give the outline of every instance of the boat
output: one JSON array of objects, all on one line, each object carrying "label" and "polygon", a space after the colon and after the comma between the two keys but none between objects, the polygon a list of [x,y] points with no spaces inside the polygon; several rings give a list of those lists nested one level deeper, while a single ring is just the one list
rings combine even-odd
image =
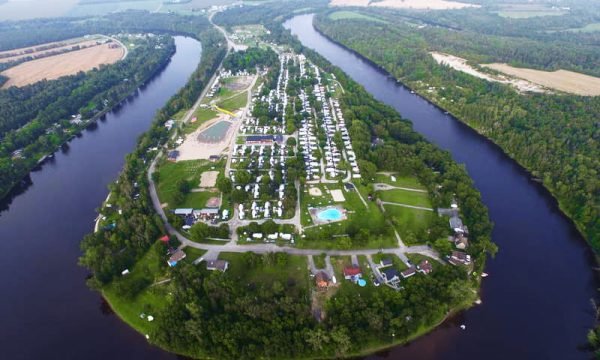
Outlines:
[{"label": "boat", "polygon": [[482,272],[481,277],[484,278],[489,276],[490,275],[484,272]]},{"label": "boat", "polygon": [[415,91],[411,90],[410,92],[411,94],[415,94]]}]

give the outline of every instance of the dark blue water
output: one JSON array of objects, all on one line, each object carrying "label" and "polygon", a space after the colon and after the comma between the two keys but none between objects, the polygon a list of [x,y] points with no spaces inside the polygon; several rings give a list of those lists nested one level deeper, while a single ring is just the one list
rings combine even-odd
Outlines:
[{"label": "dark blue water", "polygon": [[12,199],[11,204],[3,204],[4,211],[0,215],[0,359],[149,359],[172,358],[175,357],[147,344],[144,337],[136,333],[114,315],[103,303],[99,294],[88,289],[85,283],[87,271],[78,266],[79,244],[84,235],[92,231],[97,208],[108,194],[107,185],[116,178],[124,163],[124,156],[134,149],[138,136],[148,129],[156,111],[183,86],[200,61],[201,51],[200,43],[190,38],[176,37],[177,51],[166,68],[117,111],[107,114],[106,118],[74,140],[62,151],[56,153],[55,158],[45,163],[42,169],[31,174],[31,185]]},{"label": "dark blue water", "polygon": [[[594,323],[590,300],[596,296],[591,252],[569,221],[558,210],[556,203],[540,185],[532,181],[525,171],[504,155],[500,149],[423,99],[415,95],[367,61],[329,40],[313,29],[311,15],[302,15],[289,20],[286,24],[305,46],[315,50],[360,83],[377,99],[393,107],[404,117],[412,121],[416,130],[441,148],[449,151],[457,162],[465,165],[476,186],[481,192],[495,226],[492,239],[501,247],[496,258],[488,262],[487,271],[491,275],[484,280],[482,291],[482,305],[462,313],[430,334],[406,346],[392,349],[372,358],[433,359],[588,359],[590,354],[579,350],[586,342],[586,332]],[[463,322],[467,327],[464,332],[457,327]]]}]

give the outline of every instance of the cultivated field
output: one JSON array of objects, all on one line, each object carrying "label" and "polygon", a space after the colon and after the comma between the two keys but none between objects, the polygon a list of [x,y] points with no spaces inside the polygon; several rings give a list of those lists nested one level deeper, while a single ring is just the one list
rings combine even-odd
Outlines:
[{"label": "cultivated field", "polygon": [[370,0],[331,0],[330,5],[333,6],[358,6],[362,7],[371,6],[408,9],[406,8],[417,9],[430,9],[435,10],[458,9],[469,7],[480,7],[479,5],[443,0],[386,0],[374,2]]},{"label": "cultivated field", "polygon": [[560,70],[552,72],[523,68],[517,68],[504,64],[493,63],[495,64],[488,64],[483,66],[499,71],[508,75],[518,77],[543,86],[549,88],[565,92],[586,96],[600,96],[600,78],[564,70]]},{"label": "cultivated field", "polygon": [[34,83],[45,79],[52,80],[63,76],[75,74],[80,71],[88,71],[103,64],[112,64],[123,58],[125,49],[121,47],[117,48],[110,48],[109,44],[105,44],[67,53],[26,62],[8,69],[1,73],[9,79],[4,86],[4,88],[11,86],[22,86]]},{"label": "cultivated field", "polygon": [[[0,63],[15,61],[27,57],[38,57],[55,52],[66,50],[68,50],[75,46],[86,47],[84,48],[95,46],[98,40],[104,39],[100,36],[96,36],[89,39],[79,38],[62,41],[43,44],[30,47],[3,51],[0,52]],[[43,50],[39,48],[46,46],[54,46],[51,48]]]}]

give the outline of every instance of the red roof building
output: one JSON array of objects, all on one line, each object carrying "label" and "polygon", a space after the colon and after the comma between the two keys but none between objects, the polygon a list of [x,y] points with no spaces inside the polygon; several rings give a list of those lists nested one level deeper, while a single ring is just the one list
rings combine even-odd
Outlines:
[{"label": "red roof building", "polygon": [[360,267],[356,266],[348,266],[350,267],[345,267],[343,271],[345,279],[350,280],[352,280],[353,277],[361,277],[362,273]]},{"label": "red roof building", "polygon": [[170,240],[169,236],[167,235],[165,235],[159,239],[160,241],[164,243],[168,243]]}]

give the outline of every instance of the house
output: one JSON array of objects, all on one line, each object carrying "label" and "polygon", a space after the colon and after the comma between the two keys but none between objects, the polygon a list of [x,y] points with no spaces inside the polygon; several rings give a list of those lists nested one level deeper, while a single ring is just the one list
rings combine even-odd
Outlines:
[{"label": "house", "polygon": [[194,214],[197,218],[202,220],[205,221],[213,220],[219,217],[219,209],[217,208],[203,208],[205,209],[198,210],[194,210]]},{"label": "house", "polygon": [[344,278],[347,280],[351,280],[355,281],[356,280],[362,276],[362,274],[361,270],[359,266],[348,266],[343,269]]},{"label": "house", "polygon": [[382,259],[380,262],[380,267],[386,267],[394,265],[391,259]]},{"label": "house", "polygon": [[344,186],[345,190],[349,192],[354,190],[355,188],[353,184],[351,183],[344,183]]},{"label": "house", "polygon": [[433,270],[433,268],[431,264],[428,260],[422,260],[417,267],[417,271],[418,271],[426,275],[432,272]]},{"label": "house", "polygon": [[183,260],[186,256],[186,254],[180,249],[178,249],[172,253],[168,261],[167,262],[170,267],[172,267],[176,266],[179,261]]},{"label": "house", "polygon": [[223,272],[224,272],[228,269],[229,263],[228,261],[222,260],[210,260],[212,261],[207,261],[206,265],[206,269],[210,271],[214,271],[217,270]]},{"label": "house", "polygon": [[454,243],[456,248],[459,249],[463,250],[467,248],[469,244],[468,242],[468,238],[459,233],[459,235],[454,238]]},{"label": "house", "polygon": [[401,272],[401,274],[403,278],[407,278],[413,276],[415,273],[416,275],[416,267],[414,266],[412,266],[407,269]]},{"label": "house", "polygon": [[275,138],[271,135],[253,135],[251,136],[247,136],[246,139],[246,144],[272,144]]},{"label": "house", "polygon": [[209,161],[214,162],[218,162],[221,158],[221,156],[219,155],[210,155],[209,157]]},{"label": "house", "polygon": [[325,272],[321,271],[315,275],[315,283],[318,289],[322,290],[327,288],[329,284],[329,278],[328,276]]},{"label": "house", "polygon": [[400,275],[398,271],[394,268],[385,268],[381,273],[385,282],[388,283],[392,282],[396,282],[400,280]]},{"label": "house", "polygon": [[456,233],[460,233],[464,232],[462,220],[456,215],[454,215],[450,217],[449,222],[450,226]]},{"label": "house", "polygon": [[173,162],[177,161],[177,157],[178,158],[180,154],[179,151],[175,150],[168,152],[168,160]]},{"label": "house", "polygon": [[186,217],[193,214],[194,209],[192,208],[178,208],[173,211],[173,213],[176,215]]},{"label": "house", "polygon": [[471,259],[470,255],[460,251],[453,251],[451,255],[448,257],[448,261],[453,265],[468,265],[471,263]]}]

